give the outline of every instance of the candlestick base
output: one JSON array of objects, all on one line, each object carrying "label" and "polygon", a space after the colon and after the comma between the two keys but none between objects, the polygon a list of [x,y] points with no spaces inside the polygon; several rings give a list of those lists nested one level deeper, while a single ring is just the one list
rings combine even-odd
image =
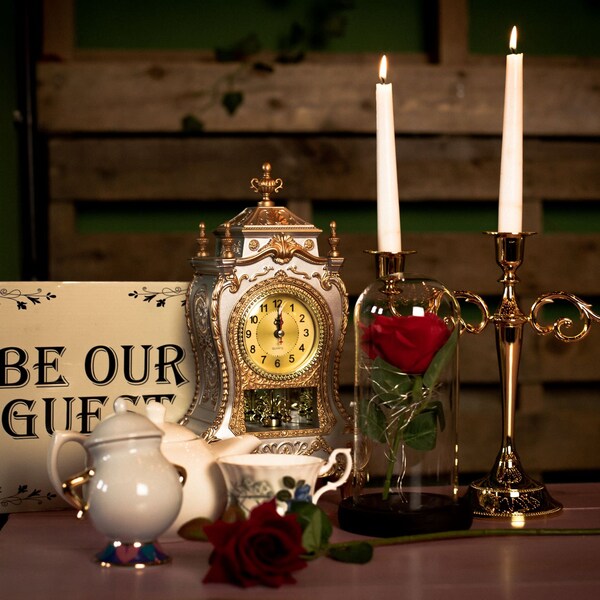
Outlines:
[{"label": "candlestick base", "polygon": [[538,482],[527,475],[523,469],[518,453],[507,444],[501,450],[497,458],[495,467],[488,476],[472,482],[469,487],[468,496],[474,517],[484,517],[511,518],[517,515],[530,517],[537,516],[545,516],[558,512],[562,509],[562,505],[553,499],[543,484]]}]

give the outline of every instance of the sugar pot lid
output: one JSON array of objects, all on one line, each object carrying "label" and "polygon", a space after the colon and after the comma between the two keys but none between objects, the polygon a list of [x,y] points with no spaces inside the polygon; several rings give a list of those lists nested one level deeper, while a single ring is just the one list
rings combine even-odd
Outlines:
[{"label": "sugar pot lid", "polygon": [[96,427],[84,445],[88,447],[100,444],[127,440],[149,438],[155,438],[160,439],[164,432],[151,422],[148,418],[143,415],[127,410],[127,399],[123,397],[118,397],[114,403],[114,414],[101,421]]}]

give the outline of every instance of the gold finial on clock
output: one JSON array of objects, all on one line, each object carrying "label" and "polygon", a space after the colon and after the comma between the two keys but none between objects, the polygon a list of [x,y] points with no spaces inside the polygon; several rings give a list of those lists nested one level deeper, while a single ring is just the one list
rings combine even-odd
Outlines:
[{"label": "gold finial on clock", "polygon": [[262,207],[270,207],[275,205],[274,201],[270,198],[271,194],[277,193],[283,186],[283,182],[281,178],[273,179],[271,176],[271,163],[265,162],[262,166],[263,175],[261,179],[255,178],[251,179],[250,186],[255,192],[262,194],[262,198],[259,202],[258,205]]},{"label": "gold finial on clock", "polygon": [[199,222],[199,236],[197,239],[197,243],[198,249],[196,255],[198,257],[205,257],[209,256],[208,248],[209,240],[206,235],[205,224],[204,222]]},{"label": "gold finial on clock", "polygon": [[331,221],[330,224],[331,234],[328,240],[331,249],[329,252],[329,256],[335,258],[339,257],[340,255],[337,247],[340,239],[337,235],[337,227],[335,221]]},{"label": "gold finial on clock", "polygon": [[224,223],[225,232],[224,236],[221,241],[222,246],[221,255],[224,258],[236,258],[233,250],[234,239],[231,235],[229,222]]}]

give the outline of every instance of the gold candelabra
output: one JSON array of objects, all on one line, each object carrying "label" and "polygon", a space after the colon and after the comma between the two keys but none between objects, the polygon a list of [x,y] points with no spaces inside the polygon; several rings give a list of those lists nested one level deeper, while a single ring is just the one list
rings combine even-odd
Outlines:
[{"label": "gold candelabra", "polygon": [[[563,507],[552,498],[543,484],[534,480],[525,473],[515,446],[514,427],[519,365],[522,346],[523,327],[528,322],[536,332],[544,335],[552,332],[560,341],[571,342],[581,340],[588,332],[592,321],[600,322],[600,317],[591,311],[591,306],[576,296],[563,292],[552,292],[541,295],[533,304],[527,317],[518,306],[515,287],[519,280],[516,273],[523,261],[525,240],[532,232],[509,233],[487,232],[495,238],[496,261],[504,273],[499,282],[503,284],[502,300],[495,313],[490,316],[487,305],[480,296],[468,291],[455,292],[456,298],[476,305],[481,309],[482,319],[476,326],[463,322],[464,328],[471,333],[481,333],[490,320],[494,322],[502,392],[502,444],[491,472],[485,477],[470,484],[468,493],[474,516],[482,517],[542,516],[560,511]],[[543,306],[555,300],[565,300],[575,306],[583,323],[582,330],[571,336],[567,330],[574,324],[570,318],[562,317],[547,326],[539,322],[539,313]]]}]

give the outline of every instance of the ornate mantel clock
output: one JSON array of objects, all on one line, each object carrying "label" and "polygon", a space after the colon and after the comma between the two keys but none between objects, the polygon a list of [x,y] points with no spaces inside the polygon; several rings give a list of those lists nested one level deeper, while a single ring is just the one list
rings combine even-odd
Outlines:
[{"label": "ornate mantel clock", "polygon": [[317,241],[320,230],[283,207],[275,206],[271,197],[283,187],[282,180],[271,178],[271,165],[264,163],[262,179],[252,178],[251,187],[262,196],[257,206],[248,208],[216,229],[215,257],[207,252],[208,239],[201,223],[197,256],[191,259],[194,275],[187,297],[187,315],[197,367],[197,382],[195,398],[188,414],[187,425],[209,439],[251,433],[263,439],[259,452],[298,453],[329,452],[350,424],[350,417],[340,401],[338,390],[339,362],[347,324],[348,302],[345,287],[339,275],[343,260],[338,253],[335,223],[331,224],[330,249],[327,256],[319,256]]}]

